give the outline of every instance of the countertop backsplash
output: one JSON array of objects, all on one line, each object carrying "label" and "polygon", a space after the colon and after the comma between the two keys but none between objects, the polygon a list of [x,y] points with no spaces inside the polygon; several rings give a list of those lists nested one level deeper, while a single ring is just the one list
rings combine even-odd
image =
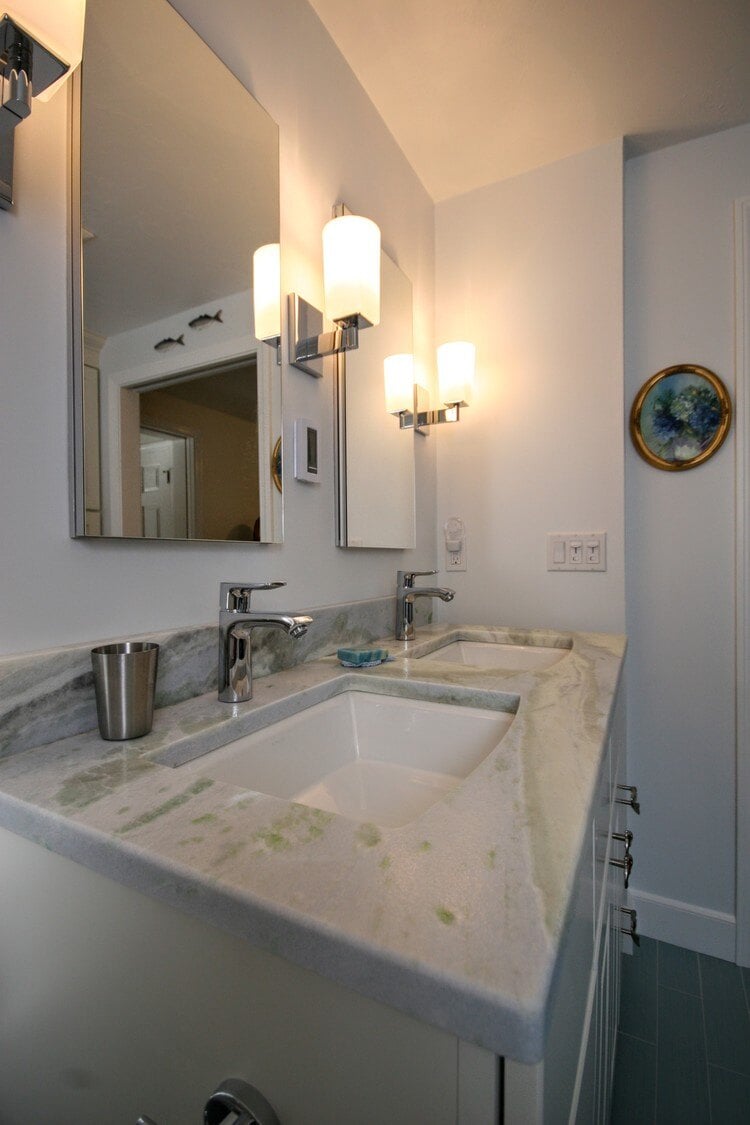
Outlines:
[{"label": "countertop backsplash", "polygon": [[[195,625],[157,633],[119,637],[0,658],[0,758],[96,728],[97,717],[90,657],[91,648],[108,640],[150,640],[160,645],[155,707],[160,708],[217,690],[218,625]],[[343,644],[359,646],[394,633],[395,618],[395,596],[311,608],[289,607],[294,613],[308,613],[315,619],[306,636],[294,641],[276,629],[256,629],[252,640],[254,678],[261,677],[334,652]],[[429,622],[431,606],[417,608],[417,624]]]}]

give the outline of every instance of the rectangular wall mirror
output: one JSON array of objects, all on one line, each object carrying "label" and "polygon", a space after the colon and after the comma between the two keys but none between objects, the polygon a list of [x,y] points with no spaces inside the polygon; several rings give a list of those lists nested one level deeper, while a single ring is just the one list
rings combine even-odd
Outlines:
[{"label": "rectangular wall mirror", "polygon": [[279,153],[277,125],[165,0],[88,0],[82,69],[74,106],[73,219],[72,533],[77,536],[160,539],[282,541],[282,499],[280,489],[281,381],[275,350],[254,338],[252,305],[252,254],[258,246],[279,241]]},{"label": "rectangular wall mirror", "polygon": [[415,546],[415,491],[414,430],[399,428],[399,419],[386,412],[384,384],[384,359],[390,355],[413,352],[412,283],[387,254],[381,251],[381,320],[379,325],[360,332],[358,349],[342,353],[338,358],[336,384],[337,544],[346,547],[408,548]]}]

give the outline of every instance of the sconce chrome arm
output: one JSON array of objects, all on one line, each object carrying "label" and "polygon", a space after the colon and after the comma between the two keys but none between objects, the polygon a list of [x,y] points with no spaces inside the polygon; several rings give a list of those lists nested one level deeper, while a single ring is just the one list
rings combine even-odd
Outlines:
[{"label": "sconce chrome arm", "polygon": [[0,21],[0,208],[9,209],[13,202],[14,128],[31,113],[31,97],[40,93],[67,72],[68,66],[54,55],[8,16],[4,15]]},{"label": "sconce chrome arm", "polygon": [[416,433],[424,437],[428,436],[429,427],[440,424],[458,422],[460,418],[460,408],[467,405],[464,401],[449,404],[437,409],[429,409],[426,404],[428,400],[428,394],[427,389],[418,384],[414,384],[414,411],[400,411],[398,415],[400,429],[414,429]]},{"label": "sconce chrome arm", "polygon": [[326,329],[322,312],[297,294],[291,293],[288,298],[289,360],[291,364],[306,373],[318,378],[323,376],[323,359],[344,351],[355,349],[359,346],[359,329],[371,324],[362,317],[354,317],[333,328]]}]

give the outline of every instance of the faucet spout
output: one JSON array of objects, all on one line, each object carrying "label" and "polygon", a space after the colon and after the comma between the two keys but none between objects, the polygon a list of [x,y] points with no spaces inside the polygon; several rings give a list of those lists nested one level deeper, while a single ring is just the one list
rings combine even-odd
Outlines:
[{"label": "faucet spout", "polygon": [[405,600],[413,603],[415,598],[421,596],[436,597],[445,602],[451,602],[455,596],[455,592],[452,588],[429,587],[415,588],[410,593],[405,595]]},{"label": "faucet spout", "polygon": [[285,631],[291,638],[296,639],[305,635],[313,619],[305,615],[296,615],[269,613],[265,614],[252,612],[247,614],[240,615],[240,620],[230,627],[235,633],[244,632],[249,640],[250,630],[261,627],[277,627]]},{"label": "faucet spout", "polygon": [[249,701],[252,696],[251,636],[255,628],[279,628],[294,640],[305,635],[313,620],[310,616],[271,612],[261,613],[250,611],[250,597],[253,589],[272,589],[285,584],[281,583],[243,585],[236,583],[221,583],[221,605],[219,619],[219,665],[218,684],[220,701],[233,703]]}]

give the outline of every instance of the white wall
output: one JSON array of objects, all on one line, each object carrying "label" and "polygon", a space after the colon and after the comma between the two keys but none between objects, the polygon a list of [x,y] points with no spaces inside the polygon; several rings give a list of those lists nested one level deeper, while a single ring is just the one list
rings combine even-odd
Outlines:
[{"label": "white wall", "polygon": [[[632,885],[643,929],[655,936],[733,958],[735,839],[734,651],[734,443],[732,434],[719,452],[706,464],[684,473],[659,472],[642,461],[628,443],[626,456],[627,622],[630,644],[628,773],[642,793],[642,815],[632,825],[639,839]],[[626,176],[626,410],[644,381],[661,368],[680,362],[696,363],[714,370],[734,392],[733,321],[733,199],[750,194],[750,126],[744,126],[629,161]]]},{"label": "white wall", "polygon": [[[264,599],[267,608],[306,606],[391,594],[398,565],[432,564],[434,557],[434,447],[421,444],[417,469],[417,548],[414,552],[344,551],[334,546],[332,385],[284,367],[285,442],[289,451],[294,417],[305,416],[321,422],[324,483],[316,488],[286,477],[284,545],[201,545],[75,541],[68,539],[67,420],[66,95],[61,93],[48,104],[36,104],[31,118],[19,128],[16,141],[16,209],[0,215],[0,386],[0,517],[3,527],[0,590],[0,652],[28,651],[47,646],[214,620],[220,579],[287,580],[288,588]],[[414,283],[415,343],[418,364],[429,363],[432,346],[433,288],[433,205],[405,158],[305,0],[280,0],[272,5],[256,0],[179,0],[175,3],[280,125],[281,227],[283,286],[321,303],[321,229],[337,199],[380,223],[384,246]]]},{"label": "white wall", "polygon": [[[622,366],[622,144],[618,141],[437,205],[436,228],[436,340],[471,338],[477,345],[477,390],[459,425],[443,427],[427,440],[438,445],[438,544],[443,523],[453,514],[466,521],[468,572],[440,575],[458,594],[442,615],[444,619],[621,632],[624,628]],[[546,534],[556,532],[608,532],[607,573],[547,573]]]}]

